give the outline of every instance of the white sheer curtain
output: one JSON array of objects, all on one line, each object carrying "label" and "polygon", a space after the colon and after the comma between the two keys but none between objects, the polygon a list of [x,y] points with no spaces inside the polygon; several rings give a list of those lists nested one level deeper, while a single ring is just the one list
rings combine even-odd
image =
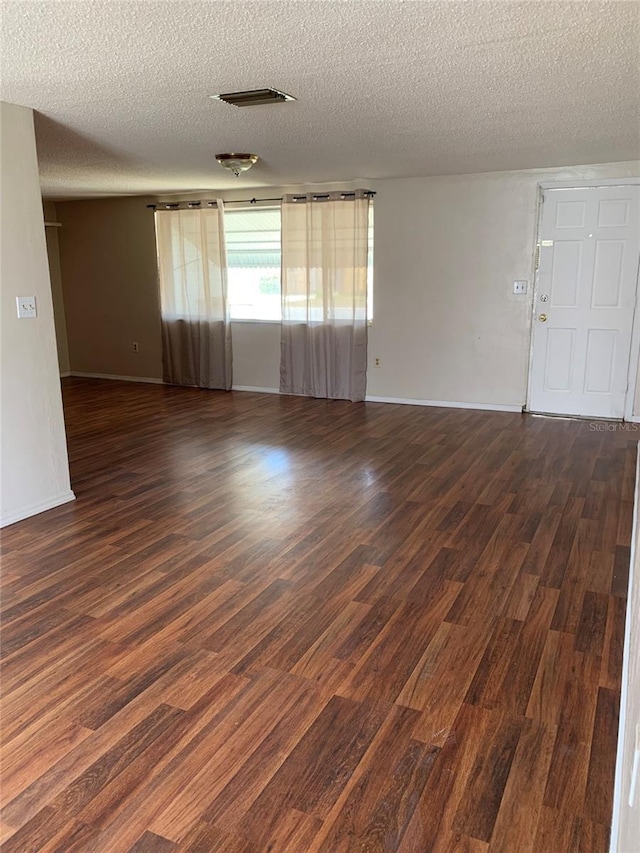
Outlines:
[{"label": "white sheer curtain", "polygon": [[222,201],[218,200],[217,207],[202,209],[157,210],[155,214],[161,303],[163,352],[163,375],[166,382],[212,389],[232,389],[232,347],[227,295],[227,270]]},{"label": "white sheer curtain", "polygon": [[367,274],[369,193],[359,189],[353,194],[329,193],[328,197],[302,196],[284,196],[282,208],[282,322],[280,388],[281,393],[362,401],[366,391],[367,344]]}]

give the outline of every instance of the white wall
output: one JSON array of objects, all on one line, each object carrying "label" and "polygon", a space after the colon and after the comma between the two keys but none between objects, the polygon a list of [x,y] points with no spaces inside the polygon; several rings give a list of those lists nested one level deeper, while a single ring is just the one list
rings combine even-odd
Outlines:
[{"label": "white wall", "polygon": [[[2,243],[0,298],[1,312],[1,428],[0,451],[1,472],[0,523],[4,525],[73,499],[70,486],[51,294],[37,163],[32,110],[1,102],[0,109],[2,206],[0,224]],[[38,315],[36,319],[17,320],[15,296],[36,296]]]},{"label": "white wall", "polygon": [[634,801],[630,803],[630,794],[636,744],[636,730],[640,728],[640,507],[638,503],[640,479],[640,470],[636,469],[636,487],[627,610],[625,633],[623,669],[614,800],[610,853],[631,853],[640,849],[640,767],[638,768]]},{"label": "white wall", "polygon": [[[550,170],[380,181],[375,202],[374,322],[369,339],[368,395],[374,396],[514,406],[521,407],[526,399],[532,304],[532,285],[539,182],[544,181],[639,176],[640,163],[624,163]],[[528,296],[513,296],[512,284],[515,279],[527,279],[530,284]],[[374,358],[380,358],[381,367],[374,368]]]}]

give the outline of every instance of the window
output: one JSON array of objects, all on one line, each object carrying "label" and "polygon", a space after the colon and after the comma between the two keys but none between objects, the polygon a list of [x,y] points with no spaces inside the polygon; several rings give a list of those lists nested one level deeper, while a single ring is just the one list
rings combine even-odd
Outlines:
[{"label": "window", "polygon": [[261,208],[255,209],[225,210],[224,216],[228,271],[228,296],[231,320],[269,320],[279,322],[281,317],[281,217],[279,208]]},{"label": "window", "polygon": [[[228,296],[231,320],[260,320],[280,322],[281,318],[281,217],[280,208],[254,208],[234,209],[225,208],[224,216],[228,271]],[[368,298],[368,319],[372,321],[373,313],[373,203],[369,209]]]}]

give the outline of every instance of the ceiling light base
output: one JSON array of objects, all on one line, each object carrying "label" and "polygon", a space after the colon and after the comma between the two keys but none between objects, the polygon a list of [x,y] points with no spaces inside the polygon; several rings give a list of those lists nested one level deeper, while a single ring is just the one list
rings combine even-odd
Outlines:
[{"label": "ceiling light base", "polygon": [[258,155],[246,153],[225,153],[215,155],[217,161],[222,167],[232,172],[237,178],[243,172],[251,168],[259,159]]}]

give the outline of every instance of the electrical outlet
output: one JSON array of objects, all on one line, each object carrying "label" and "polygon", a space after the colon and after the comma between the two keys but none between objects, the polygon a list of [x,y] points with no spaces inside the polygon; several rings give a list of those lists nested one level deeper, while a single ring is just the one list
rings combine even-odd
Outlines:
[{"label": "electrical outlet", "polygon": [[19,319],[35,318],[37,316],[36,301],[34,296],[16,296],[17,310],[17,315]]},{"label": "electrical outlet", "polygon": [[379,357],[376,357],[374,360],[374,366],[376,367],[380,367],[381,363],[381,361]]},{"label": "electrical outlet", "polygon": [[133,342],[132,347],[134,353],[138,353],[139,351],[139,346],[138,342]]},{"label": "electrical outlet", "polygon": [[518,280],[513,282],[513,294],[527,294],[527,286],[528,282],[525,280]]}]

